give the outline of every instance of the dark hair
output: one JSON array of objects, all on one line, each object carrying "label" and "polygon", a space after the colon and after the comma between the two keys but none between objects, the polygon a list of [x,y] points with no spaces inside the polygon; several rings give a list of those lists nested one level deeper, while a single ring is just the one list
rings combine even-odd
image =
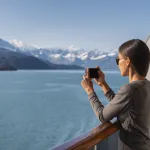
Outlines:
[{"label": "dark hair", "polygon": [[150,60],[150,52],[148,46],[141,40],[137,39],[133,39],[131,40],[130,40],[124,43],[119,47],[119,51],[123,56],[128,57],[131,61],[133,67],[137,73],[141,76],[147,77],[146,76],[148,72]]}]

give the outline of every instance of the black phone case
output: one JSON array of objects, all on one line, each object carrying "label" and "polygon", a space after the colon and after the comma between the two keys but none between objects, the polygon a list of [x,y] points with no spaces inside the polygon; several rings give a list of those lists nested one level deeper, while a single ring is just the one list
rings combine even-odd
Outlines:
[{"label": "black phone case", "polygon": [[98,78],[99,77],[98,72],[98,68],[89,68],[89,72],[90,78]]}]

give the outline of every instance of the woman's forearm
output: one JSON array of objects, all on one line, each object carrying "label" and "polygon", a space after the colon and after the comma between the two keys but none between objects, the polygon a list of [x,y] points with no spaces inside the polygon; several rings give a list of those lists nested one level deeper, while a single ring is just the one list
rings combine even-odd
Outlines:
[{"label": "woman's forearm", "polygon": [[104,93],[104,94],[107,98],[110,102],[115,96],[115,95],[114,91],[110,88],[106,82],[105,81],[102,85],[101,83],[101,88]]},{"label": "woman's forearm", "polygon": [[101,88],[105,95],[109,90],[110,88],[106,82],[105,82],[99,86],[101,87]]}]

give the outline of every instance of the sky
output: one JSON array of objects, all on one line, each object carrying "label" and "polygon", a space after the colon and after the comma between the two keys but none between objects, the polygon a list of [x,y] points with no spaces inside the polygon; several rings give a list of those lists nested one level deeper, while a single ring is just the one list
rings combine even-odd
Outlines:
[{"label": "sky", "polygon": [[150,0],[123,0],[108,0],[51,0],[0,0],[0,38],[10,41],[11,40],[22,41],[29,44],[36,45],[40,47],[46,48],[59,47],[65,48],[69,47],[89,49],[98,49],[104,51],[114,49],[120,46],[124,42],[133,38],[138,38],[144,40],[150,35],[150,15]]}]

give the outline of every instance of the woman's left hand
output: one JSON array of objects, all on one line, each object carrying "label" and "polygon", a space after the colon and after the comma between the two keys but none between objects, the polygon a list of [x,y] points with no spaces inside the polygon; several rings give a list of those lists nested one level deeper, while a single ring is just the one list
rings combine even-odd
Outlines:
[{"label": "woman's left hand", "polygon": [[81,85],[88,95],[93,92],[94,92],[93,85],[93,84],[90,77],[89,76],[89,72],[87,68],[87,75],[83,75],[83,80],[81,81]]}]

